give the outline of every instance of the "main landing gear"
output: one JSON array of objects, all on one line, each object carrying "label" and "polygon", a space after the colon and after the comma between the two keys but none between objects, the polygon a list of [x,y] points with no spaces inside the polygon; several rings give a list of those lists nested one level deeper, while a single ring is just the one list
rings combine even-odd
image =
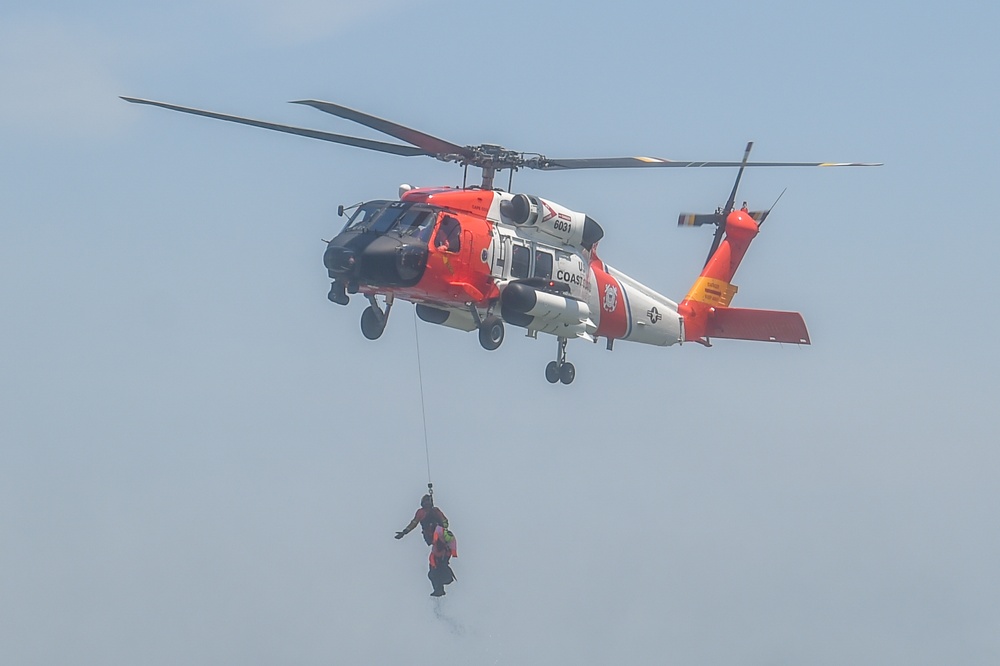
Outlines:
[{"label": "main landing gear", "polygon": [[559,336],[558,341],[558,350],[557,359],[548,363],[545,369],[545,377],[549,383],[553,383],[561,382],[567,385],[573,382],[575,378],[575,366],[566,360],[566,351],[567,339]]},{"label": "main landing gear", "polygon": [[479,339],[481,345],[485,350],[492,351],[500,347],[504,339],[505,331],[504,324],[501,318],[492,313],[492,306],[488,309],[485,317],[481,316],[478,309],[474,303],[468,303],[468,309],[473,319],[477,326]]},{"label": "main landing gear", "polygon": [[481,321],[479,328],[479,339],[481,346],[485,349],[490,351],[495,350],[502,344],[505,334],[503,321],[498,317],[494,315],[489,315]]},{"label": "main landing gear", "polygon": [[391,293],[385,300],[385,307],[384,312],[380,307],[374,295],[368,295],[368,299],[370,306],[363,311],[360,322],[362,332],[365,337],[370,340],[378,339],[384,331],[393,301]]}]

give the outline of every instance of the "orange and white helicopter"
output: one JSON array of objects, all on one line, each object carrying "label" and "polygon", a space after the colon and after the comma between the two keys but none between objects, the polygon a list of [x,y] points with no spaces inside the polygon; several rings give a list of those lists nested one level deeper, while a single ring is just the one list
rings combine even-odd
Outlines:
[{"label": "orange and white helicopter", "polygon": [[[396,298],[415,303],[416,314],[424,321],[466,331],[477,330],[482,348],[495,351],[504,340],[505,323],[526,329],[530,338],[544,332],[558,338],[557,357],[544,368],[548,382],[569,384],[575,379],[575,367],[566,358],[567,341],[578,338],[594,342],[603,337],[609,350],[617,340],[665,346],[693,341],[710,347],[710,338],[721,338],[809,344],[809,335],[800,313],[729,307],[737,288],[732,283],[734,273],[769,211],[757,212],[735,208],[736,192],[745,167],[773,166],[878,166],[872,163],[749,162],[750,142],[741,162],[688,162],[646,157],[552,159],[536,153],[521,153],[491,144],[462,146],[344,106],[312,99],[296,102],[363,125],[412,145],[395,144],[262,121],[132,97],[123,100],[403,156],[426,156],[461,165],[477,167],[483,172],[478,186],[418,188],[401,185],[399,200],[374,200],[338,210],[340,215],[353,211],[341,232],[329,241],[323,259],[332,282],[328,300],[346,306],[352,294],[362,294],[370,303],[361,316],[361,333],[373,341],[381,336]],[[711,214],[681,214],[679,226],[716,225],[715,235],[704,269],[686,296],[678,304],[608,265],[598,257],[597,246],[605,232],[593,218],[540,197],[494,188],[495,173],[520,169],[548,170],[653,167],[739,167],[736,182],[726,204]]]}]

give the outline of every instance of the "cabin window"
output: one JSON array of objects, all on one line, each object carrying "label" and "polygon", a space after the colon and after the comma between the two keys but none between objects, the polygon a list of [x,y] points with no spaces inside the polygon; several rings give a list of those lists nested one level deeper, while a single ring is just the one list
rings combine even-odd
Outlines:
[{"label": "cabin window", "polygon": [[538,250],[535,255],[534,277],[541,278],[547,280],[551,279],[553,266],[553,255],[549,252]]},{"label": "cabin window", "polygon": [[435,247],[440,251],[450,252],[454,253],[459,251],[460,247],[461,229],[460,225],[457,219],[449,215],[445,215],[440,224],[434,240]]},{"label": "cabin window", "polygon": [[531,253],[528,247],[521,245],[515,245],[512,247],[511,268],[511,278],[527,278],[529,273]]}]

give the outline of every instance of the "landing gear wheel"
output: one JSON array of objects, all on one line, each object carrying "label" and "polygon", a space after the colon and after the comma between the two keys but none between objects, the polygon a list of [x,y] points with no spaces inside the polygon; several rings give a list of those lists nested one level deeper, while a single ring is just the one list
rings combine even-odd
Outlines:
[{"label": "landing gear wheel", "polygon": [[562,383],[567,385],[573,382],[575,378],[575,368],[572,363],[566,362],[558,370],[559,379]]},{"label": "landing gear wheel", "polygon": [[503,322],[498,316],[490,315],[483,320],[479,328],[479,340],[481,345],[484,349],[492,351],[496,349],[502,344],[505,332]]},{"label": "landing gear wheel", "polygon": [[559,364],[555,361],[550,361],[545,368],[545,377],[548,382],[554,384],[558,382],[560,378],[560,369]]},{"label": "landing gear wheel", "polygon": [[575,367],[566,360],[566,347],[568,340],[567,338],[559,337],[557,359],[548,363],[545,369],[545,376],[548,382],[553,383],[561,382],[566,385],[572,383],[575,378]]},{"label": "landing gear wheel", "polygon": [[383,333],[385,328],[386,320],[382,317],[370,306],[363,311],[361,318],[361,329],[363,334],[367,339],[372,340],[378,339]]}]

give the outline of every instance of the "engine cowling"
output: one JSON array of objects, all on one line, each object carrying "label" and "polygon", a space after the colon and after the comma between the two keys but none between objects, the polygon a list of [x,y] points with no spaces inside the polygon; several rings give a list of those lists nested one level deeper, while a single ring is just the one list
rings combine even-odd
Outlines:
[{"label": "engine cowling", "polygon": [[502,202],[500,208],[502,220],[517,226],[526,231],[534,232],[545,237],[544,239],[591,250],[596,242],[603,238],[604,231],[596,221],[583,213],[573,211],[553,202],[531,195],[517,194]]}]

